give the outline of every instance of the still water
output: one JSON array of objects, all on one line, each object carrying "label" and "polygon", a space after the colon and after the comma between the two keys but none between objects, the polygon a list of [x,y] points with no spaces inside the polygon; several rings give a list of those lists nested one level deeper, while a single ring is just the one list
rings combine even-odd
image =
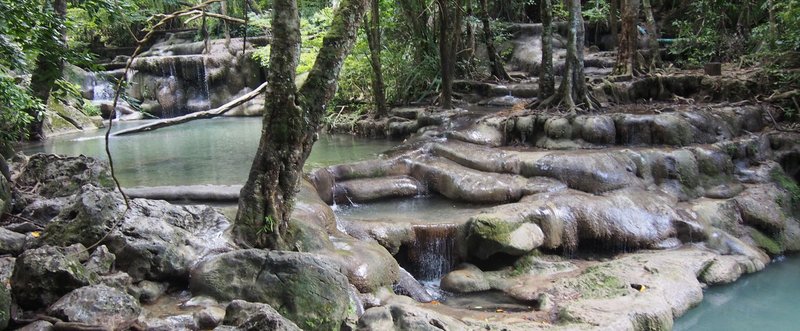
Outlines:
[{"label": "still water", "polygon": [[[260,138],[261,118],[218,118],[196,121],[151,132],[110,138],[110,147],[118,178],[124,186],[192,185],[197,184],[241,184],[245,181]],[[306,169],[373,158],[384,151],[396,145],[394,141],[364,139],[345,135],[321,135],[306,163]],[[106,159],[104,148],[104,129],[102,130],[55,137],[43,143],[21,146],[17,149],[29,154],[40,152],[70,155],[85,155]],[[148,121],[114,123],[113,131],[138,126]]]},{"label": "still water", "polygon": [[743,277],[732,284],[712,287],[706,290],[701,304],[688,312],[675,322],[674,330],[709,331],[723,330],[727,331],[774,330],[800,330],[800,255],[776,260],[763,271]]}]

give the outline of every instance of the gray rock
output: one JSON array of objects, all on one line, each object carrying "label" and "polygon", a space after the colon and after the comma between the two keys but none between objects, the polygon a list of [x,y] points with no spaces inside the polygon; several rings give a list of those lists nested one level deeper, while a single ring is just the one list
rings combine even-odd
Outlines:
[{"label": "gray rock", "polygon": [[20,171],[15,183],[23,191],[33,196],[49,198],[68,196],[80,192],[81,187],[87,184],[109,188],[114,186],[107,164],[103,161],[89,157],[83,156],[69,157],[50,154],[35,154],[30,157],[24,165],[15,165]]},{"label": "gray rock", "polygon": [[171,331],[176,330],[185,331],[198,330],[199,327],[194,315],[190,313],[185,313],[185,314],[166,316],[162,317],[150,316],[143,316],[139,318],[138,323],[144,327],[147,331]]},{"label": "gray rock", "polygon": [[432,302],[434,299],[427,291],[421,283],[416,278],[403,268],[400,268],[399,278],[398,282],[395,286],[395,290],[398,294],[407,295],[418,302]]},{"label": "gray rock", "polygon": [[116,272],[116,273],[99,276],[98,283],[126,292],[132,295],[138,299],[139,293],[134,290],[133,285],[133,280],[131,276],[126,273],[122,272]]},{"label": "gray rock", "polygon": [[146,303],[150,303],[154,302],[165,293],[169,285],[164,283],[160,283],[144,280],[135,285],[138,293],[139,293],[139,298],[141,302]]},{"label": "gray rock", "polygon": [[521,176],[483,172],[465,167],[445,159],[432,157],[415,160],[412,167],[411,175],[421,181],[428,183],[430,189],[439,193],[450,199],[481,203],[496,203],[517,201],[524,195],[529,180]]},{"label": "gray rock", "polygon": [[631,160],[616,153],[593,153],[571,154],[554,153],[542,157],[522,161],[521,174],[527,177],[542,176],[553,178],[565,183],[571,188],[585,192],[598,194],[604,192],[640,184],[640,180],[636,177],[637,167]]},{"label": "gray rock", "polygon": [[354,285],[360,292],[364,293],[373,292],[381,287],[390,286],[398,281],[399,273],[399,266],[397,262],[389,252],[382,246],[374,242],[354,240],[355,239],[343,236],[331,238],[335,249],[329,253],[327,252],[321,252],[333,258],[342,268],[350,283]]},{"label": "gray rock", "polygon": [[451,317],[429,310],[419,307],[402,304],[392,304],[392,305],[370,308],[365,313],[360,319],[357,326],[357,330],[392,331],[407,331],[428,330],[432,331],[453,330],[451,331],[468,329],[467,325]]},{"label": "gray rock", "polygon": [[508,220],[500,216],[489,213],[487,214],[480,214],[471,218],[468,225],[469,231],[468,239],[470,250],[470,254],[480,259],[484,260],[497,253],[502,253],[519,256],[529,252],[541,246],[544,242],[544,235],[541,229],[536,224],[530,223],[522,223]]},{"label": "gray rock", "polygon": [[12,196],[11,187],[6,177],[0,174],[0,215],[4,214],[11,209],[11,202]]},{"label": "gray rock", "polygon": [[485,291],[491,289],[491,285],[479,268],[473,265],[465,264],[458,269],[450,272],[441,280],[441,288],[444,290],[457,293],[465,293]]},{"label": "gray rock", "polygon": [[214,328],[220,325],[223,321],[226,316],[226,310],[219,307],[208,306],[201,310],[194,313],[193,314],[194,319],[197,321],[198,327],[205,330]]},{"label": "gray rock", "polygon": [[19,233],[13,232],[4,228],[0,228],[0,254],[9,254],[16,255],[22,252],[25,246],[27,238],[25,235]]},{"label": "gray rock", "polygon": [[53,330],[53,324],[49,322],[40,320],[34,322],[24,326],[18,329],[15,330],[17,331],[49,331]]},{"label": "gray rock", "polygon": [[100,245],[102,246],[97,247],[94,252],[90,256],[88,261],[84,264],[87,269],[98,274],[102,275],[110,273],[112,270],[116,257],[113,253],[111,253],[105,245]]},{"label": "gray rock", "polygon": [[347,278],[340,272],[338,266],[318,256],[306,253],[279,252],[254,249],[248,249],[221,254],[204,261],[193,269],[189,287],[194,295],[208,295],[219,300],[243,299],[248,301],[265,303],[278,308],[279,312],[303,328],[314,329],[328,329],[337,328],[346,317],[349,299]]},{"label": "gray rock", "polygon": [[408,197],[416,196],[425,193],[425,186],[415,179],[407,176],[399,176],[397,177],[390,177],[363,179],[358,179],[341,182],[335,184],[333,190],[333,195],[335,203],[350,203],[354,202],[358,203],[382,199]]},{"label": "gray rock", "polygon": [[59,298],[75,289],[97,282],[97,275],[84,267],[74,255],[64,254],[62,250],[54,247],[45,246],[40,248],[25,251],[17,258],[15,267],[11,279],[13,294],[17,303],[25,309],[37,309],[55,302]]},{"label": "gray rock", "polygon": [[295,323],[283,317],[274,309],[270,305],[262,303],[253,303],[241,300],[233,300],[228,306],[225,312],[224,325],[235,326],[236,330],[249,331],[271,330],[280,331],[288,331],[301,330]]},{"label": "gray rock", "polygon": [[77,289],[64,296],[47,309],[48,314],[66,321],[100,326],[115,330],[125,330],[135,322],[141,311],[138,301],[131,296],[116,289],[101,285],[94,285]]},{"label": "gray rock", "polygon": [[16,258],[12,257],[2,257],[0,260],[0,284],[10,284],[11,277],[13,273],[15,266],[16,262]]},{"label": "gray rock", "polygon": [[[124,219],[119,220],[125,207],[120,195],[88,185],[75,198],[71,206],[63,211],[56,220],[47,227],[44,238],[45,242],[58,245],[65,245],[77,242],[90,245],[105,237],[103,242],[116,257],[116,269],[127,272],[136,280],[149,279],[158,280],[187,278],[190,266],[200,258],[215,251],[224,251],[234,246],[224,232],[229,225],[227,219],[213,208],[206,206],[180,206],[161,201],[135,199],[131,201],[131,210],[126,213]],[[115,222],[121,222],[117,230],[104,237]]]}]

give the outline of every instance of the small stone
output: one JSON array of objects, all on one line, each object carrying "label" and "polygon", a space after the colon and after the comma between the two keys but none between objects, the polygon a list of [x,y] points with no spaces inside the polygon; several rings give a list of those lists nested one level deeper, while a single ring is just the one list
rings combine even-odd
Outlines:
[{"label": "small stone", "polygon": [[212,329],[218,326],[222,322],[225,317],[226,313],[225,309],[217,307],[207,307],[199,311],[194,313],[193,315],[198,325],[202,329]]},{"label": "small stone", "polygon": [[162,295],[163,295],[167,288],[167,285],[163,283],[159,283],[145,280],[138,283],[137,286],[139,290],[138,293],[140,294],[139,299],[144,303],[150,303],[154,302]]},{"label": "small stone", "polygon": [[25,235],[5,229],[6,228],[0,228],[0,254],[9,254],[16,255],[21,253],[25,246],[27,239]]},{"label": "small stone", "polygon": [[137,319],[141,310],[138,301],[133,297],[116,289],[103,285],[94,285],[81,288],[71,292],[60,299],[46,310],[48,314],[66,321],[102,326],[114,330],[122,330],[131,326]]},{"label": "small stone", "polygon": [[111,253],[105,245],[101,245],[91,255],[88,261],[84,264],[87,269],[91,271],[95,272],[99,274],[106,274],[110,273],[114,264],[116,257],[113,253]]}]

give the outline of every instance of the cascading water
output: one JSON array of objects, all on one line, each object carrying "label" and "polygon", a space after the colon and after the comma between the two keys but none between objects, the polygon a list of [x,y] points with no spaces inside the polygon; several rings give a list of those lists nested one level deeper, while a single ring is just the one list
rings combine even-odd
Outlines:
[{"label": "cascading water", "polygon": [[100,76],[96,74],[92,74],[92,89],[93,101],[105,101],[112,100],[114,96],[115,91],[114,86],[109,80],[104,77]]},{"label": "cascading water", "polygon": [[419,225],[414,227],[415,241],[405,248],[405,256],[400,256],[400,263],[412,274],[420,281],[433,281],[438,280],[453,269],[460,259],[456,246],[456,241],[458,229],[455,225],[447,224],[435,225]]}]

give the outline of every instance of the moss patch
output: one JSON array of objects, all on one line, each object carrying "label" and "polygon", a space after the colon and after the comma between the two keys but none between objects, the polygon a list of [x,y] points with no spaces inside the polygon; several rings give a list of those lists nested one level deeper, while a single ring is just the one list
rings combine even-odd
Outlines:
[{"label": "moss patch", "polygon": [[[791,207],[792,205],[796,210],[800,204],[800,186],[791,178],[787,175],[779,168],[774,168],[770,173],[771,178],[775,182],[781,187],[789,192],[791,201]],[[782,203],[784,201],[777,201],[779,205],[786,205]]]},{"label": "moss patch", "polygon": [[750,228],[749,231],[750,236],[758,247],[763,249],[771,255],[777,255],[781,254],[784,250],[782,246],[778,242],[754,228]]},{"label": "moss patch", "polygon": [[610,298],[624,295],[627,291],[627,285],[623,280],[612,274],[608,265],[600,265],[587,268],[581,275],[574,279],[565,280],[564,285],[577,291],[585,298]]}]

